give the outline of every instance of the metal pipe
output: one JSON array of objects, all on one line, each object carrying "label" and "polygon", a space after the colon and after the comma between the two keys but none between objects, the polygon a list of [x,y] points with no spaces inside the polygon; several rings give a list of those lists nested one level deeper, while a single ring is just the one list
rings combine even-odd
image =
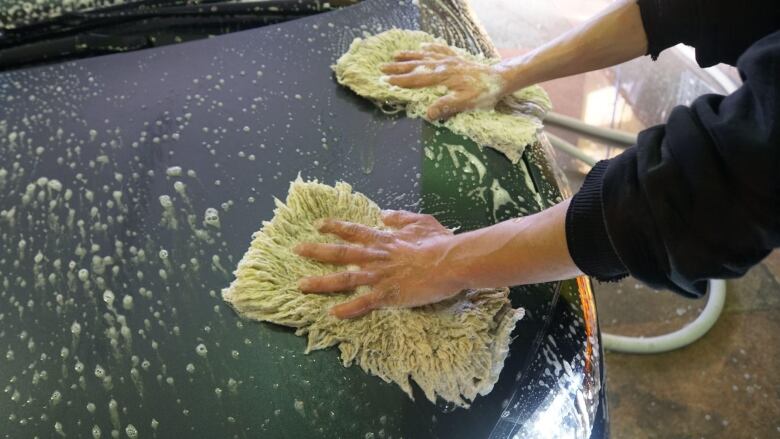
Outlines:
[{"label": "metal pipe", "polygon": [[546,116],[544,122],[550,124],[556,125],[588,136],[610,141],[625,145],[634,145],[637,141],[637,136],[627,132],[593,126],[574,118],[550,111]]},{"label": "metal pipe", "polygon": [[553,147],[574,157],[592,167],[599,161],[592,157],[572,144],[553,134],[545,130],[545,134]]}]

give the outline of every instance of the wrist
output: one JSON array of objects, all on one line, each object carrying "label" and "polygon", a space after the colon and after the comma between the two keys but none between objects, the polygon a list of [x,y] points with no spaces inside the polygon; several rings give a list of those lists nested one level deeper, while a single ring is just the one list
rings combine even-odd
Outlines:
[{"label": "wrist", "polygon": [[507,95],[533,84],[533,82],[529,82],[531,66],[524,56],[501,61],[493,66],[494,71],[501,79],[504,88],[501,94]]},{"label": "wrist", "polygon": [[447,235],[438,237],[430,243],[430,247],[429,260],[433,262],[431,268],[431,274],[436,276],[442,288],[452,291],[458,291],[466,289],[475,288],[472,284],[473,277],[469,275],[469,259],[468,252],[463,252],[462,235]]},{"label": "wrist", "polygon": [[516,74],[513,67],[504,61],[501,61],[491,67],[495,75],[499,78],[502,85],[501,95],[505,96],[510,94],[517,90],[515,84],[517,83]]},{"label": "wrist", "polygon": [[475,247],[479,245],[479,236],[475,236],[473,232],[468,232],[455,235],[451,235],[444,237],[435,244],[438,257],[437,272],[442,274],[442,280],[444,285],[451,290],[459,290],[483,288],[487,288],[480,279],[480,274],[482,273],[480,257],[476,256]]}]

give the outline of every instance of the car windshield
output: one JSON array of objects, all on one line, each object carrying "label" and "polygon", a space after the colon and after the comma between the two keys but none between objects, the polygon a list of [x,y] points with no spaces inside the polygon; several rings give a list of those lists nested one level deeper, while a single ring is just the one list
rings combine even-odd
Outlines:
[{"label": "car windshield", "polygon": [[44,0],[38,1],[16,0],[1,0],[0,5],[0,30],[7,31],[21,28],[31,25],[49,21],[66,16],[77,16],[84,13],[104,13],[119,10],[129,11],[136,10],[152,11],[179,6],[211,6],[219,4],[267,4],[278,10],[291,9],[296,5],[302,8],[325,10],[355,3],[356,1],[335,0],[331,2],[308,2],[304,1],[288,2],[269,0],[153,0]]},{"label": "car windshield", "polygon": [[94,11],[113,6],[127,4],[137,4],[144,3],[144,1],[120,0],[74,0],[51,1],[3,0],[0,4],[0,29],[6,31],[52,19],[70,13]]},{"label": "car windshield", "polygon": [[116,0],[41,1],[2,0],[0,10],[0,70],[23,67],[45,63],[168,45],[279,23],[355,4],[358,0],[336,0],[329,2],[314,0],[282,0],[228,1],[142,0],[128,1]]}]

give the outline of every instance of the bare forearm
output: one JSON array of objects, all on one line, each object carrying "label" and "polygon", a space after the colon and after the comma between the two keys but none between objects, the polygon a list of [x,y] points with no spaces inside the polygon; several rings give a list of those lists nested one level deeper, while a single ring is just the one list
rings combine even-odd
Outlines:
[{"label": "bare forearm", "polygon": [[635,0],[623,0],[615,3],[591,19],[552,41],[524,55],[504,61],[498,66],[507,84],[506,89],[510,92],[540,82],[599,69],[618,64],[645,54],[647,49],[647,38],[643,26],[639,7]]},{"label": "bare forearm", "polygon": [[569,202],[568,200],[535,215],[507,221],[485,228],[457,235],[445,244],[447,248],[442,267],[465,288],[484,288],[545,282],[571,278],[582,274],[570,257],[566,241],[565,226],[565,217]]}]

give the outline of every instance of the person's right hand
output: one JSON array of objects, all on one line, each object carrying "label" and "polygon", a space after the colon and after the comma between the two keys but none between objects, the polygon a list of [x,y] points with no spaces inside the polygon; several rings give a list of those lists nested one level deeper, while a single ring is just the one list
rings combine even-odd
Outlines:
[{"label": "person's right hand", "polygon": [[388,75],[388,83],[405,88],[419,88],[445,85],[449,92],[430,105],[427,111],[427,119],[432,120],[446,119],[459,112],[475,108],[486,109],[494,108],[497,102],[512,90],[507,90],[507,82],[498,67],[467,60],[445,45],[424,43],[418,51],[399,51],[394,56],[395,62],[382,65],[382,72]]},{"label": "person's right hand", "polygon": [[301,243],[294,250],[298,255],[322,262],[339,265],[353,264],[361,267],[356,271],[344,271],[327,275],[303,278],[299,282],[299,288],[306,293],[332,293],[348,291],[363,285],[371,286],[372,290],[333,307],[330,312],[338,318],[355,318],[378,308],[393,307],[414,307],[441,301],[456,294],[466,287],[450,271],[446,258],[453,232],[441,225],[433,216],[403,211],[385,211],[382,217],[384,223],[390,230],[379,230],[363,225],[330,219],[323,222],[318,228],[320,232],[332,234],[344,240],[348,244]]}]

